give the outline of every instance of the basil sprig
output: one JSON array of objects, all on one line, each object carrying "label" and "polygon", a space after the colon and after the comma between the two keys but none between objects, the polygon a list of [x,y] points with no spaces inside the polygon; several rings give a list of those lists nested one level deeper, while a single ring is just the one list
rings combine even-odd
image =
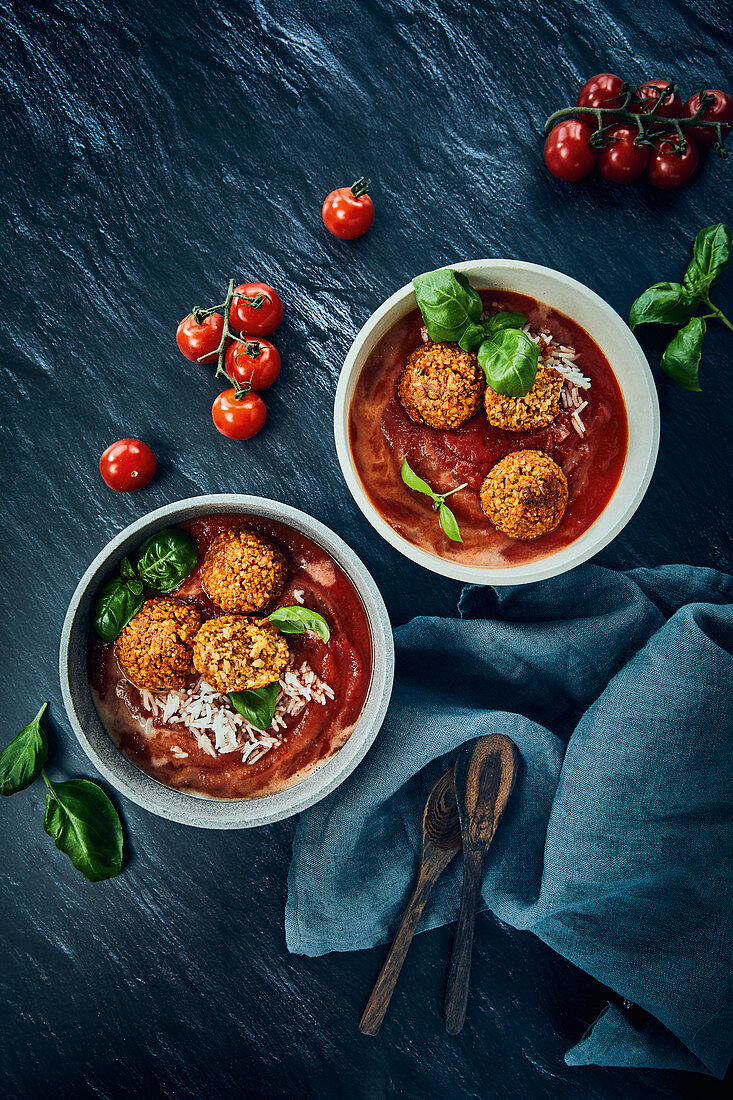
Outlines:
[{"label": "basil sprig", "polygon": [[[642,293],[631,306],[630,325],[633,330],[640,323],[655,323],[681,326],[664,351],[660,365],[683,389],[700,392],[699,371],[703,338],[707,329],[707,320],[717,319],[733,330],[733,323],[710,301],[709,290],[729,264],[733,247],[733,233],[729,227],[721,223],[702,229],[695,238],[692,258],[681,283],[663,282],[655,284]],[[710,312],[697,313],[701,305]]]},{"label": "basil sprig", "polygon": [[458,342],[467,326],[480,321],[483,305],[479,294],[469,283],[465,275],[450,269],[439,269],[416,277],[413,281],[417,302],[431,340],[438,342]]},{"label": "basil sprig", "polygon": [[462,542],[459,526],[452,511],[445,503],[446,498],[466,487],[467,482],[444,494],[436,494],[429,485],[414,472],[405,457],[401,469],[401,476],[404,483],[410,488],[431,498],[433,504],[433,508],[438,514],[440,526],[449,539],[456,542]]},{"label": "basil sprig", "polygon": [[197,550],[196,543],[192,536],[185,531],[174,529],[165,529],[148,538],[140,549],[137,561],[137,572],[141,580],[151,588],[166,594],[172,591],[190,574],[197,564]]},{"label": "basil sprig", "polygon": [[99,637],[106,642],[113,642],[142,607],[144,600],[142,583],[136,576],[128,559],[124,558],[120,568],[120,575],[106,583],[99,592],[93,608],[92,619],[94,628]]},{"label": "basil sprig", "polygon": [[299,634],[309,631],[316,633],[324,642],[328,643],[330,636],[330,628],[325,618],[317,612],[300,605],[279,607],[269,615],[268,619],[284,634]]},{"label": "basil sprig", "polygon": [[265,731],[271,726],[273,719],[279,693],[279,684],[277,681],[260,688],[228,693],[230,700],[237,711],[244,717],[247,722],[256,728]]}]

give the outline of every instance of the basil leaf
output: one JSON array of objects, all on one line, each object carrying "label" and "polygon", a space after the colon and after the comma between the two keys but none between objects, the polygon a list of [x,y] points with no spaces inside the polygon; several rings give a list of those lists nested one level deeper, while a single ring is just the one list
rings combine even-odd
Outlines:
[{"label": "basil leaf", "polygon": [[435,494],[428,484],[413,471],[409,465],[407,459],[405,458],[402,465],[401,472],[401,476],[404,483],[413,490],[434,498]]},{"label": "basil leaf", "polygon": [[482,341],[485,337],[485,326],[483,322],[478,324],[471,322],[464,330],[458,341],[458,343],[462,350],[469,352],[473,351]]},{"label": "basil leaf", "polygon": [[647,289],[633,303],[630,312],[629,323],[632,330],[640,323],[685,324],[696,308],[696,301],[687,289],[677,282],[660,282]]},{"label": "basil leaf", "polygon": [[90,781],[81,779],[63,782],[55,785],[46,780],[51,793],[47,797],[43,827],[46,833],[54,839],[57,848],[69,856],[73,864],[90,881],[99,881],[113,877],[120,872],[122,861],[123,837],[120,819],[110,800],[98,785]]},{"label": "basil leaf", "polygon": [[501,329],[482,343],[478,351],[478,361],[484,371],[488,385],[495,392],[519,398],[529,392],[534,384],[536,376],[539,357],[539,347],[519,329]]},{"label": "basil leaf", "polygon": [[126,580],[136,579],[136,575],[135,571],[128,557],[125,557],[120,564],[120,575]]},{"label": "basil leaf", "polygon": [[444,502],[439,506],[439,521],[441,527],[450,540],[457,542],[463,542],[460,532],[458,524],[452,511]]},{"label": "basil leaf", "polygon": [[431,339],[437,342],[458,342],[469,323],[480,321],[483,306],[480,295],[469,283],[465,275],[449,269],[441,269],[416,277],[413,281],[417,303]]},{"label": "basil leaf", "polygon": [[484,326],[487,336],[494,332],[508,328],[522,329],[528,322],[527,317],[520,312],[516,311],[499,311],[491,316],[484,322]]},{"label": "basil leaf", "polygon": [[229,698],[235,708],[245,719],[249,724],[263,731],[269,729],[272,723],[279,693],[279,683],[275,682],[258,689],[251,689],[229,693]]},{"label": "basil leaf", "polygon": [[276,608],[268,617],[269,621],[279,628],[282,633],[289,634],[300,634],[309,630],[317,634],[326,644],[330,638],[330,630],[326,619],[317,612],[299,605]]},{"label": "basil leaf", "polygon": [[139,578],[150,587],[165,594],[175,589],[193,570],[197,563],[197,550],[196,543],[192,536],[180,529],[166,529],[150,537],[140,549],[137,564]]},{"label": "basil leaf", "polygon": [[93,610],[92,618],[94,630],[103,641],[114,642],[124,628],[139,611],[143,604],[142,585],[139,592],[134,592],[129,584],[120,577],[116,577],[103,586],[98,595]]},{"label": "basil leaf", "polygon": [[702,229],[696,236],[693,248],[693,257],[683,279],[684,287],[698,299],[706,296],[712,285],[729,264],[733,245],[733,233],[727,225],[720,223]]},{"label": "basil leaf", "polygon": [[662,368],[678,385],[687,390],[700,392],[701,388],[699,384],[698,369],[701,356],[702,341],[706,331],[706,323],[703,318],[694,317],[674,336],[665,349],[660,364]]},{"label": "basil leaf", "polygon": [[10,743],[0,753],[0,794],[6,796],[16,793],[27,788],[39,775],[48,757],[48,746],[46,736],[40,725],[40,720],[46,708],[45,702],[32,722],[22,729]]}]

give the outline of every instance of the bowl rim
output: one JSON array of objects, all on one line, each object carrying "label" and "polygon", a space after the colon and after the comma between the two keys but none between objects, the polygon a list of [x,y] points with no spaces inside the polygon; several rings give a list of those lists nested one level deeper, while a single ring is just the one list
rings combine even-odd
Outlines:
[{"label": "bowl rim", "polygon": [[[76,586],[65,615],[59,646],[59,670],[63,700],[72,729],[89,759],[112,787],[140,806],[171,821],[205,828],[230,829],[257,827],[291,816],[323,799],[352,773],[370,748],[381,727],[390,701],[394,675],[394,645],[391,625],[381,593],[362,561],[344,540],[323,523],[300,510],[270,498],[236,494],[205,494],[176,501],[144,514],[113,537],[93,559]],[[165,524],[216,512],[260,516],[291,526],[319,544],[347,574],[361,598],[370,627],[372,644],[372,669],[363,709],[348,740],[336,753],[298,782],[280,792],[257,799],[210,799],[173,789],[139,769],[115,745],[96,712],[86,674],[89,697],[98,724],[97,739],[103,733],[109,744],[102,742],[110,760],[99,753],[77,710],[72,682],[70,645],[73,631],[81,629],[84,647],[82,657],[85,670],[88,629],[80,621],[88,614],[83,605],[114,566],[115,560],[131,550],[131,540],[141,541],[141,532]]]},{"label": "bowl rim", "polygon": [[[637,510],[648,488],[655,466],[659,447],[660,421],[658,397],[650,367],[638,342],[619,314],[598,294],[574,278],[547,266],[519,260],[484,258],[443,265],[443,269],[452,269],[482,278],[488,270],[498,272],[511,270],[549,277],[558,281],[587,299],[615,327],[621,326],[621,331],[636,359],[650,411],[649,429],[645,441],[644,469],[619,516],[594,539],[586,538],[599,524],[617,493],[628,457],[628,450],[619,482],[607,505],[590,527],[566,547],[535,561],[501,568],[470,566],[439,557],[411,543],[392,528],[369,498],[356,470],[349,441],[349,413],[359,358],[373,331],[396,306],[408,304],[401,315],[416,307],[413,282],[405,284],[382,303],[365,322],[352,343],[340,372],[334,403],[334,434],[338,459],[344,478],[354,500],[373,528],[391,545],[410,560],[437,574],[467,583],[501,586],[531,583],[564,573],[588,560],[616,537]],[[628,411],[628,405],[622,383],[616,376]]]}]

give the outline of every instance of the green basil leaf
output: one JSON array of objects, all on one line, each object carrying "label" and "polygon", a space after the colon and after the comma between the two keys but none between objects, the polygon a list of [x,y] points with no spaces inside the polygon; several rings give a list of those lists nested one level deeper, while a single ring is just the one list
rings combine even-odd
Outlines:
[{"label": "green basil leaf", "polygon": [[403,481],[407,486],[415,491],[422,493],[434,499],[435,494],[431,487],[411,469],[406,458],[404,458],[401,470],[401,476]]},{"label": "green basil leaf", "polygon": [[120,575],[126,580],[136,579],[136,575],[135,571],[128,557],[125,557],[120,564]]},{"label": "green basil leaf", "polygon": [[441,269],[416,277],[413,281],[417,302],[430,337],[435,342],[458,342],[469,323],[480,321],[483,306],[479,293],[470,285],[466,276],[450,269]]},{"label": "green basil leaf", "polygon": [[526,316],[520,312],[516,311],[499,311],[488,318],[484,323],[484,328],[487,336],[502,329],[509,328],[522,329],[527,324],[528,320]]},{"label": "green basil leaf", "polygon": [[450,540],[457,542],[463,542],[460,532],[458,524],[452,511],[444,502],[439,508],[439,521],[441,527]]},{"label": "green basil leaf", "polygon": [[106,583],[100,591],[94,606],[92,618],[94,629],[100,638],[107,642],[114,642],[124,628],[139,611],[144,601],[141,588],[138,593],[132,591],[131,587],[120,576]]},{"label": "green basil leaf", "polygon": [[680,325],[686,323],[696,308],[696,301],[686,288],[676,282],[660,282],[647,289],[633,303],[630,312],[629,323],[632,330],[641,323],[655,323]]},{"label": "green basil leaf", "polygon": [[458,343],[462,350],[469,352],[473,351],[482,341],[485,337],[485,327],[484,323],[471,323],[467,325],[459,339]]},{"label": "green basil leaf", "polygon": [[166,529],[150,537],[140,548],[137,564],[137,571],[141,580],[150,587],[165,594],[175,589],[193,570],[197,563],[197,550],[196,543],[192,536],[180,529]]},{"label": "green basil leaf", "polygon": [[700,391],[698,371],[701,354],[702,341],[706,331],[706,323],[703,318],[694,317],[674,336],[665,349],[660,364],[663,370],[674,379],[677,384],[689,391]]},{"label": "green basil leaf", "polygon": [[279,628],[282,633],[289,634],[300,634],[309,630],[317,634],[326,644],[330,638],[330,630],[326,619],[317,612],[300,605],[279,607],[268,616],[269,621]]},{"label": "green basil leaf", "polygon": [[702,229],[696,236],[693,248],[693,257],[683,279],[684,286],[693,295],[699,299],[705,297],[713,284],[729,264],[733,245],[733,233],[727,225],[720,223]]},{"label": "green basil leaf", "polygon": [[88,780],[71,780],[57,784],[49,784],[51,792],[47,797],[43,827],[46,833],[54,839],[57,848],[69,856],[73,864],[91,882],[112,878],[120,872],[122,861],[123,837],[120,819],[111,801],[98,785]]},{"label": "green basil leaf", "polygon": [[46,736],[40,725],[40,720],[48,704],[44,703],[33,721],[21,730],[16,736],[0,753],[0,794],[7,796],[27,788],[37,778],[48,757],[48,748]]},{"label": "green basil leaf", "polygon": [[263,731],[269,729],[272,723],[279,693],[279,683],[275,682],[261,688],[229,693],[229,698],[235,708],[245,719],[249,724]]},{"label": "green basil leaf", "polygon": [[539,357],[539,347],[518,328],[501,329],[482,343],[478,351],[478,361],[484,371],[488,385],[495,392],[519,398],[529,392],[534,384],[536,376]]}]

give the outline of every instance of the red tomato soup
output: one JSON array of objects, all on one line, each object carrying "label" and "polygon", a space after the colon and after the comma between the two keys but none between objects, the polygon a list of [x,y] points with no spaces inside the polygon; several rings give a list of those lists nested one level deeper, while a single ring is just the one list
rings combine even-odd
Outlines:
[{"label": "red tomato soup", "polygon": [[[532,298],[509,291],[480,291],[487,313],[502,309],[519,311],[527,316],[532,334],[550,334],[553,343],[576,350],[575,366],[591,381],[591,388],[578,391],[587,404],[580,413],[583,435],[573,426],[574,408],[563,408],[550,426],[521,433],[491,426],[483,409],[454,431],[437,429],[411,420],[396,393],[401,369],[406,357],[423,342],[421,313],[416,309],[400,320],[373,350],[359,376],[350,408],[350,446],[358,474],[369,499],[392,528],[411,543],[439,557],[471,566],[496,568],[521,564],[548,556],[570,544],[593,524],[610,500],[621,476],[627,448],[627,415],[621,391],[607,359],[587,332],[569,317]],[[478,492],[489,470],[507,454],[524,449],[544,451],[563,469],[568,481],[568,506],[558,528],[533,540],[514,540],[495,528],[481,508]],[[409,489],[400,478],[403,459],[437,492],[444,493],[466,482],[466,487],[448,499],[458,522],[463,543],[452,542],[443,532],[428,498]]]},{"label": "red tomato soup", "polygon": [[[286,635],[296,679],[305,661],[315,677],[314,695],[297,713],[284,715],[282,727],[266,732],[276,742],[254,761],[244,759],[242,750],[217,752],[213,731],[204,725],[210,748],[183,719],[180,707],[175,707],[171,718],[166,716],[168,693],[142,691],[125,677],[117,662],[114,643],[104,643],[91,632],[88,653],[88,670],[96,707],[112,739],[128,759],[153,778],[170,787],[195,795],[223,799],[252,799],[275,793],[301,780],[340,749],[348,739],[362,711],[370,683],[372,660],[371,634],[366,612],[353,583],[327,552],[303,534],[280,523],[254,516],[216,515],[179,524],[197,540],[199,564],[170,596],[198,609],[205,620],[226,614],[203,591],[200,571],[204,555],[218,533],[232,527],[245,527],[275,541],[287,558],[288,573],[284,591],[273,607],[300,604],[323,615],[330,626],[330,641],[325,643],[312,633]],[[199,692],[197,673],[190,678],[194,696]],[[315,690],[319,684],[325,684],[329,692]]]}]

